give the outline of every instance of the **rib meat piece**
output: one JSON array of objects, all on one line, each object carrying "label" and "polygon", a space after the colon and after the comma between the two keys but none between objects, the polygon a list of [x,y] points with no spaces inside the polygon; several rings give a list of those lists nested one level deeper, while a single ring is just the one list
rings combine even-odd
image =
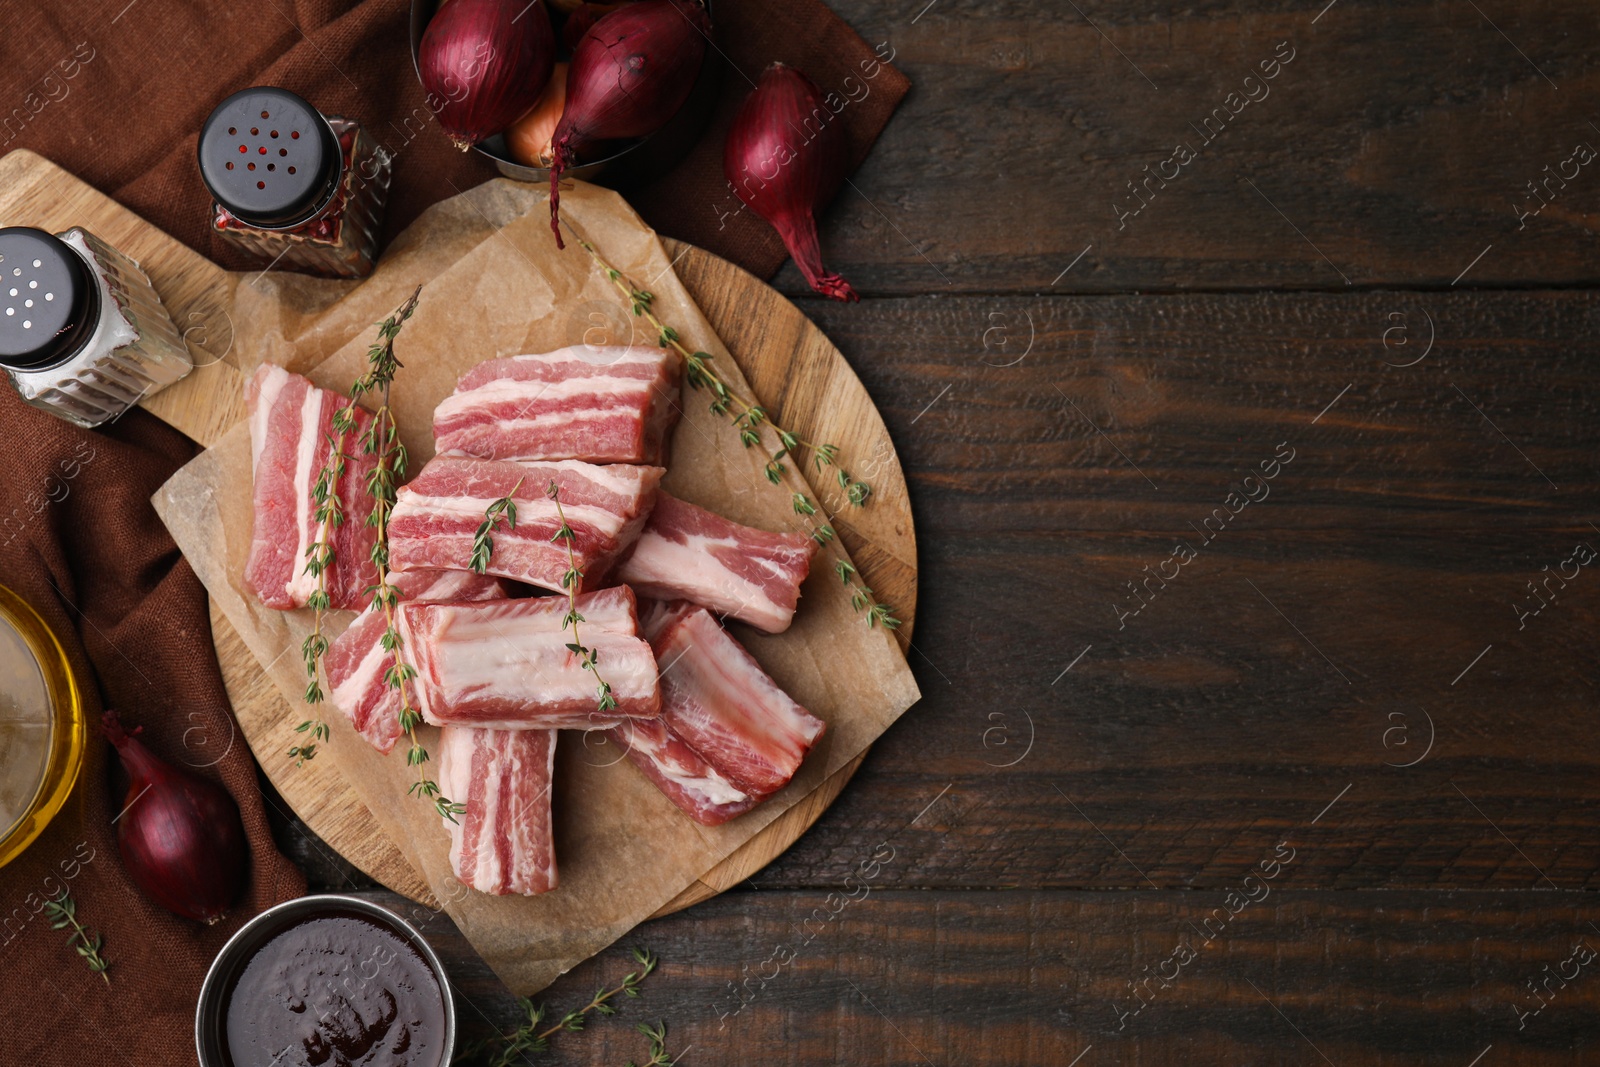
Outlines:
[{"label": "rib meat piece", "polygon": [[454,874],[462,884],[485,893],[534,895],[555,889],[558,883],[551,810],[551,782],[557,734],[554,730],[498,730],[448,726],[440,732],[440,788],[451,801],[465,805],[465,812],[444,824],[451,837],[450,858]]},{"label": "rib meat piece", "polygon": [[[324,658],[331,701],[347,715],[357,732],[383,754],[391,752],[402,733],[399,721],[400,693],[384,677],[393,662],[393,653],[381,648],[381,638],[388,625],[384,611],[369,605],[331,645]],[[466,571],[411,571],[394,573],[389,578],[403,602],[444,601],[478,601],[504,598],[506,594],[503,580]]]},{"label": "rib meat piece", "polygon": [[569,609],[567,597],[542,597],[471,604],[407,604],[400,606],[417,677],[417,697],[424,719],[430,723],[507,729],[606,728],[638,717],[653,718],[659,714],[660,694],[655,660],[649,644],[639,637],[634,596],[626,587],[615,587],[577,597],[582,644],[597,651],[600,671],[619,706],[603,715],[597,711],[597,682],[568,645],[574,638],[563,622]]},{"label": "rib meat piece", "polygon": [[755,807],[761,801],[731,783],[660,719],[640,719],[611,729],[606,735],[624,748],[632,762],[677,806],[703,825],[717,826]]},{"label": "rib meat piece", "polygon": [[622,465],[601,466],[580,462],[525,463],[454,456],[435,456],[411,483],[399,490],[389,525],[390,559],[395,570],[467,568],[475,535],[489,505],[510,494],[517,506],[516,528],[496,525],[487,572],[562,593],[561,577],[569,567],[567,545],[551,541],[560,525],[555,504],[546,493],[552,481],[559,485],[561,507],[576,538],[572,548],[583,577],[580,588],[598,587],[616,556],[635,541],[656,499],[661,467]]},{"label": "rib meat piece", "polygon": [[663,627],[651,644],[661,669],[661,720],[624,724],[607,735],[627,750],[631,759],[681,809],[705,825],[716,825],[746,811],[787,784],[826,726],[785,694],[706,609],[650,606],[645,613]]},{"label": "rib meat piece", "polygon": [[780,633],[789,627],[818,543],[806,535],[774,533],[744,526],[661,492],[638,543],[617,569],[617,579],[632,586],[640,595],[661,598],[683,598],[741,620],[769,633]]},{"label": "rib meat piece", "polygon": [[433,414],[437,451],[508,460],[581,460],[598,463],[664,464],[668,435],[678,416],[680,357],[669,349],[577,346],[546,354],[512,356],[483,362],[462,377],[454,394],[442,401]]},{"label": "rib meat piece", "polygon": [[[246,386],[254,480],[254,531],[243,578],[267,607],[286,609],[305,606],[319,581],[305,572],[306,550],[321,534],[311,489],[329,456],[333,415],[347,400],[275,365],[263,364]],[[333,609],[356,609],[366,602],[365,592],[377,575],[369,557],[376,533],[365,522],[374,504],[366,489],[367,474],[376,464],[376,457],[361,453],[359,438],[372,422],[371,414],[357,407],[354,428],[345,435],[346,470],[337,487],[345,521],[332,528],[333,561],[326,573],[326,587]]]}]

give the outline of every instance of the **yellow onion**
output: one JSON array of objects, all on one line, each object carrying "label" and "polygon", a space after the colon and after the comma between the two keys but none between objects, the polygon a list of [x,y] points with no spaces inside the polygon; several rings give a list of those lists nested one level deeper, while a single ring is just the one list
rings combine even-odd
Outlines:
[{"label": "yellow onion", "polygon": [[568,64],[557,62],[549,82],[532,109],[505,131],[507,146],[512,159],[526,167],[550,167],[553,137],[562,115],[566,100],[566,77]]}]

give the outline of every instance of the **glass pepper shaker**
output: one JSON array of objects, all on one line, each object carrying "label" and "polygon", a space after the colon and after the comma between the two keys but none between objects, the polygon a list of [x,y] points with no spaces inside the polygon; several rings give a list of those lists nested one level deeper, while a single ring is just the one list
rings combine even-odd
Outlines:
[{"label": "glass pepper shaker", "polygon": [[295,93],[272,87],[255,87],[229,96],[210,114],[199,137],[198,158],[203,179],[214,199],[212,226],[216,234],[269,265],[328,277],[357,278],[370,274],[376,261],[383,210],[391,178],[392,156],[352,120],[323,115]]},{"label": "glass pepper shaker", "polygon": [[143,397],[183,378],[194,366],[183,339],[140,265],[82,228],[74,228],[57,235],[29,227],[0,228],[0,364],[24,401],[88,429],[119,417]]}]

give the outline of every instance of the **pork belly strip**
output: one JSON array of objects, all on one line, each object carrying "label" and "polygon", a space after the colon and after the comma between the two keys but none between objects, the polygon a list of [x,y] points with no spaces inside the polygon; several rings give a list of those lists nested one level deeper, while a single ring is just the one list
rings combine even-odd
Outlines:
[{"label": "pork belly strip", "polygon": [[738,524],[661,491],[637,544],[616,570],[617,579],[632,586],[640,595],[664,599],[683,598],[771,633],[780,633],[790,626],[805,578],[818,545],[812,538],[799,534],[774,533]]},{"label": "pork belly strip", "polygon": [[[254,527],[243,579],[265,605],[279,610],[305,606],[319,582],[305,571],[306,550],[320,536],[311,489],[329,456],[333,415],[347,400],[275,365],[263,364],[245,387],[252,447]],[[333,609],[355,609],[363,606],[376,573],[369,557],[376,533],[365,522],[374,504],[366,489],[367,473],[376,465],[376,457],[362,454],[358,441],[373,420],[369,412],[357,407],[354,428],[345,435],[345,471],[337,486],[345,520],[331,529],[333,561],[326,574],[326,586]]]},{"label": "pork belly strip", "polygon": [[455,392],[440,403],[433,414],[437,451],[508,460],[580,460],[598,463],[664,464],[668,435],[678,416],[680,357],[670,349],[578,346],[546,354],[512,356],[486,361],[464,374]]},{"label": "pork belly strip", "polygon": [[[402,734],[399,721],[400,693],[386,681],[386,672],[393,662],[393,653],[381,648],[381,639],[388,626],[384,611],[369,605],[331,645],[324,659],[331,701],[348,717],[356,731],[384,755],[390,752]],[[413,571],[392,573],[390,580],[404,602],[475,601],[505,598],[506,594],[503,580],[466,571]]]},{"label": "pork belly strip", "polygon": [[706,609],[650,605],[645,612],[661,630],[652,643],[661,671],[661,720],[624,724],[607,734],[627,750],[631,760],[681,809],[704,825],[717,825],[748,810],[789,782],[826,725],[789,698]]},{"label": "pork belly strip", "polygon": [[733,784],[761,799],[786,785],[826,725],[787,695],[707,610],[701,608],[683,614],[660,634],[652,646],[660,666],[661,714],[668,726]]},{"label": "pork belly strip", "polygon": [[583,577],[579,588],[596,588],[617,556],[637,539],[657,496],[657,487],[664,471],[660,467],[623,465],[600,466],[581,462],[524,463],[453,456],[435,456],[411,483],[401,488],[389,524],[390,560],[395,569],[464,569],[470,561],[476,532],[490,503],[510,495],[518,507],[516,527],[496,526],[487,572],[562,593],[561,579],[568,567],[567,545],[551,541],[560,526],[556,506],[546,493],[553,480],[559,487],[561,508],[576,538],[572,548]]},{"label": "pork belly strip", "polygon": [[401,608],[418,678],[417,700],[428,723],[506,729],[607,728],[637,717],[652,718],[659,714],[660,693],[652,647],[639,636],[634,596],[626,587],[616,587],[577,597],[582,644],[596,650],[601,673],[618,705],[604,715],[597,711],[597,682],[568,645],[573,636],[563,623],[569,609],[566,597],[541,597],[470,604],[405,604]]},{"label": "pork belly strip", "polygon": [[555,889],[558,881],[552,823],[551,784],[557,733],[552,730],[498,730],[445,726],[439,738],[440,786],[445,796],[467,809],[453,822],[443,821],[451,837],[450,858],[455,877],[464,885],[485,893],[534,895]]},{"label": "pork belly strip", "polygon": [[703,825],[717,826],[755,807],[761,801],[731,783],[660,719],[635,720],[607,731],[607,736],[626,751],[630,760],[678,807]]}]

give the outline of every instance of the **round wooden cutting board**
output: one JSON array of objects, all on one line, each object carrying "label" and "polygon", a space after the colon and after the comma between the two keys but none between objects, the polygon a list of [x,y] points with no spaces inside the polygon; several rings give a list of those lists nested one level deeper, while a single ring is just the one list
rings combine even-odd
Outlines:
[{"label": "round wooden cutting board", "polygon": [[[873,485],[869,505],[834,517],[839,536],[867,582],[904,622],[896,634],[903,650],[909,645],[917,594],[915,536],[903,473],[882,420],[860,381],[828,339],[788,299],[743,270],[691,245],[664,240],[682,282],[738,362],[754,392],[781,423],[802,436],[836,442],[854,474]],[[304,717],[283,699],[228,622],[213,609],[214,634],[224,677],[245,737],[277,789],[304,823],[329,845],[378,881],[411,899],[434,903],[422,877],[382,832],[364,804],[336,776],[297,770],[284,755],[294,724]],[[864,758],[866,753],[846,765],[658,912],[665,915],[713,896],[751,876],[790,846],[829,807]],[[831,428],[825,438],[816,428],[824,417]],[[838,496],[823,489],[823,501]]]}]

